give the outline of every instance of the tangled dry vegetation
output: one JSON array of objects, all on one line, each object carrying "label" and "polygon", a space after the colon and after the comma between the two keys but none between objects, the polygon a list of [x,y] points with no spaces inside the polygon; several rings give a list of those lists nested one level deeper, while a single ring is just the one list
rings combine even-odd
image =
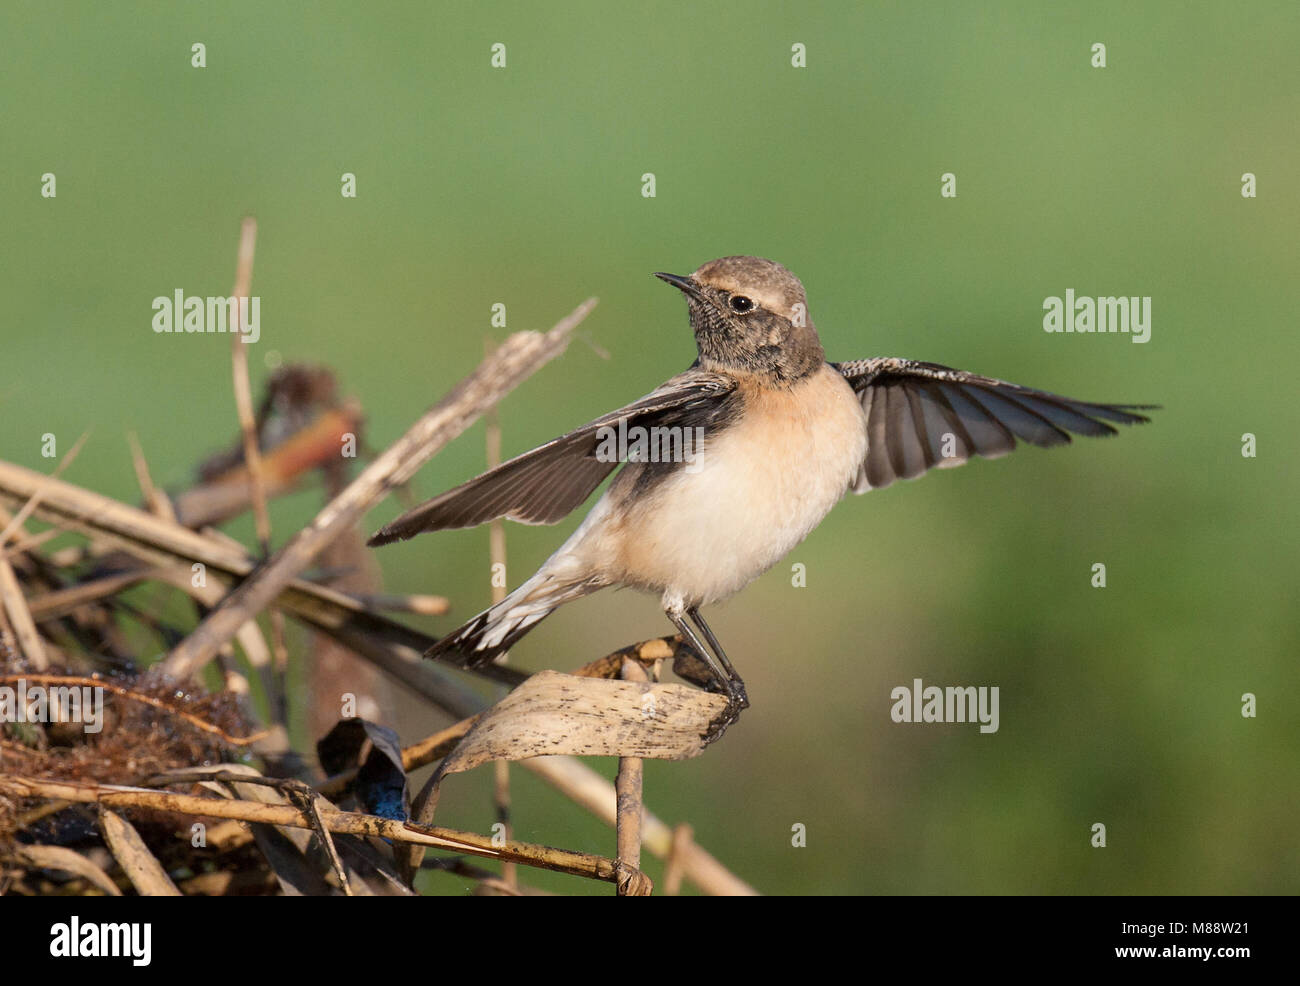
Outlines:
[{"label": "tangled dry vegetation", "polygon": [[[664,660],[690,683],[708,680],[702,665],[674,636],[634,644],[569,673],[526,674],[500,664],[479,672],[512,689],[492,706],[455,674],[421,658],[435,639],[393,618],[394,612],[440,613],[449,606],[441,597],[383,595],[360,531],[364,511],[405,484],[426,461],[563,348],[595,300],[583,304],[548,333],[516,333],[353,478],[341,449],[359,441],[363,422],[359,403],[339,397],[335,377],[322,367],[288,366],[274,374],[258,407],[249,390],[245,347],[232,335],[237,442],[198,466],[192,487],[169,497],[153,485],[144,453],[132,443],[141,505],[114,500],[63,479],[81,444],[66,452],[51,476],[0,461],[0,893],[77,895],[412,894],[420,870],[449,873],[484,894],[532,894],[525,867],[547,869],[611,883],[621,895],[646,894],[653,889],[640,864],[642,850],[666,860],[662,890],[675,893],[686,880],[708,894],[754,892],[692,840],[689,825],[670,827],[646,810],[641,797],[641,759],[697,756],[724,698],[699,688],[658,681]],[[519,842],[509,833],[509,761],[532,772],[616,829],[612,856]],[[489,765],[496,773],[497,829],[491,834],[457,831],[433,824],[444,776]],[[339,695],[371,693],[396,684],[452,724],[415,742],[403,742],[374,708],[338,719]],[[319,479],[326,501],[313,521],[274,548],[266,501]],[[297,661],[315,693],[332,697],[309,710],[314,749],[295,748],[289,729],[288,667]],[[250,219],[242,229],[234,297],[249,297],[255,228]],[[216,527],[251,510],[259,544],[251,550]],[[614,785],[574,758],[577,754],[620,758]],[[413,799],[407,789],[410,772],[434,763],[434,774]],[[286,619],[305,628],[290,647]]]}]

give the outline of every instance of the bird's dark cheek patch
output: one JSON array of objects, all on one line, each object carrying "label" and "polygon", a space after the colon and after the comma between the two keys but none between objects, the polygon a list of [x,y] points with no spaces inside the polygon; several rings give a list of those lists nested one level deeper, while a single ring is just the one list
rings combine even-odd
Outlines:
[{"label": "bird's dark cheek patch", "polygon": [[703,346],[708,347],[721,351],[733,348],[741,341],[742,335],[725,319],[721,317],[715,312],[704,312],[698,323],[697,336]]},{"label": "bird's dark cheek patch", "polygon": [[697,302],[692,304],[690,313],[692,325],[697,326],[699,330],[712,334],[719,334],[727,330],[728,326],[726,321],[712,305]]}]

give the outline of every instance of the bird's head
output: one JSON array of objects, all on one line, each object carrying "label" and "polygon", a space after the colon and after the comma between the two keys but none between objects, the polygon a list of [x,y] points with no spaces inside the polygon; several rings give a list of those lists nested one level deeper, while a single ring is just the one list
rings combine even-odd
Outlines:
[{"label": "bird's head", "polygon": [[691,326],[695,334],[703,368],[768,374],[779,381],[795,380],[820,368],[825,356],[808,311],[805,291],[800,281],[781,264],[751,256],[731,256],[708,262],[689,276],[655,273],[659,278],[679,288],[687,296]]}]

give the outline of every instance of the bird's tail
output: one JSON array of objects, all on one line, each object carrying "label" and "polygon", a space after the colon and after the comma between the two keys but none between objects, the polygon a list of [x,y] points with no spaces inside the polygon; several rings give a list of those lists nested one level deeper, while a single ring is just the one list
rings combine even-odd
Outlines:
[{"label": "bird's tail", "polygon": [[518,587],[499,603],[495,604],[440,640],[425,653],[426,657],[446,660],[463,667],[472,668],[488,662],[507,650],[538,623],[562,604],[585,595],[601,587],[595,580],[564,581],[543,569]]}]

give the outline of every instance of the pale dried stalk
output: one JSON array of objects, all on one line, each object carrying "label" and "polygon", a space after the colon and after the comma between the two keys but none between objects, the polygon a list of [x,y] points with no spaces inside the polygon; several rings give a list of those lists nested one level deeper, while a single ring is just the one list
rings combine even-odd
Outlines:
[{"label": "pale dried stalk", "polygon": [[137,891],[143,896],[181,896],[180,892],[171,881],[163,867],[131,823],[114,812],[101,807],[99,822],[101,832],[109,849]]},{"label": "pale dried stalk", "polygon": [[18,649],[30,667],[43,672],[50,666],[45,648],[11,564],[6,558],[0,558],[0,602],[7,616],[8,624],[12,628]]}]

